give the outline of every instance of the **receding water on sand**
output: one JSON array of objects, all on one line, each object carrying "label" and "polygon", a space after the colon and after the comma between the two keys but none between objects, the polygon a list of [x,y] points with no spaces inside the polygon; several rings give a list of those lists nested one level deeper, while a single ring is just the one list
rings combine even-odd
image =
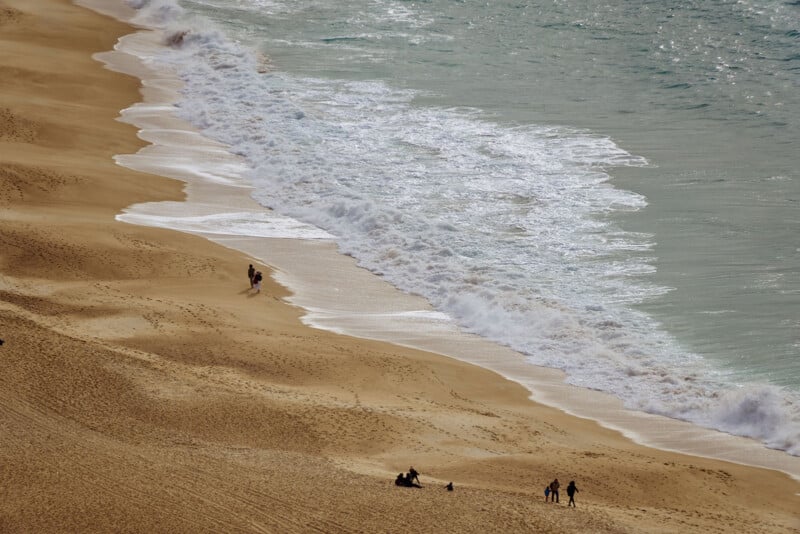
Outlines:
[{"label": "receding water on sand", "polygon": [[[141,136],[159,143],[133,155],[118,155],[117,162],[134,169],[176,178],[186,182],[186,202],[159,202],[132,206],[117,218],[127,222],[170,228],[204,236],[213,241],[242,252],[275,268],[275,278],[294,293],[289,301],[307,310],[304,319],[309,325],[364,338],[377,339],[439,353],[493,370],[531,390],[533,400],[562,408],[569,413],[599,421],[603,425],[619,430],[638,442],[661,448],[776,469],[800,479],[800,460],[750,440],[699,428],[687,423],[624,409],[619,400],[601,393],[565,384],[563,372],[531,365],[521,353],[460,331],[449,317],[432,309],[426,300],[401,292],[371,273],[358,267],[354,259],[338,253],[332,237],[315,228],[278,215],[258,205],[250,196],[251,189],[239,175],[244,167],[240,158],[229,153],[223,145],[203,138],[187,123],[168,114],[170,91],[180,85],[167,73],[150,71],[119,52],[100,56],[112,67],[145,78],[147,86],[161,88],[146,95],[146,101],[123,112],[124,119],[142,128]],[[158,44],[154,34],[136,33],[122,42],[135,48]],[[191,165],[182,157],[191,151]]]},{"label": "receding water on sand", "polygon": [[[441,0],[412,4],[388,0],[327,3],[276,0],[268,4],[201,0],[136,2],[138,22],[167,32],[169,46],[134,52],[159,68],[176,72],[184,83],[174,112],[238,155],[248,164],[247,183],[259,204],[333,234],[339,249],[401,290],[419,295],[465,330],[522,352],[529,363],[564,370],[570,384],[611,392],[629,407],[755,438],[793,454],[800,452],[800,394],[796,362],[797,223],[792,204],[797,198],[796,147],[798,118],[794,63],[791,33],[792,7],[768,0],[756,10],[741,2],[723,11],[707,10],[701,1],[674,7],[611,2],[454,4]],[[213,222],[194,215],[180,224],[190,227]],[[215,220],[221,225],[233,224],[227,215]]]}]

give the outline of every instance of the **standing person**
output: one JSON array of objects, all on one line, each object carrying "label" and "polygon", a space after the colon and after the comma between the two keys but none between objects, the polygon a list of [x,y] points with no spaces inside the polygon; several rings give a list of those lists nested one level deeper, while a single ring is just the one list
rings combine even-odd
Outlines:
[{"label": "standing person", "polygon": [[570,481],[567,487],[567,492],[569,499],[568,506],[572,506],[575,507],[575,503],[574,498],[575,493],[579,491],[576,486],[574,481]]},{"label": "standing person", "polygon": [[559,492],[560,484],[557,478],[550,484],[551,502],[559,503]]},{"label": "standing person", "polygon": [[261,287],[262,278],[262,273],[259,271],[257,271],[254,276],[253,279],[253,288],[255,288],[257,293],[260,293]]},{"label": "standing person", "polygon": [[251,290],[254,286],[254,279],[256,271],[255,270],[252,264],[250,264],[247,273],[248,271],[248,276],[250,283]]},{"label": "standing person", "polygon": [[412,465],[409,469],[408,476],[409,481],[415,481],[419,484],[420,483],[419,478],[419,473],[415,470],[413,466]]}]

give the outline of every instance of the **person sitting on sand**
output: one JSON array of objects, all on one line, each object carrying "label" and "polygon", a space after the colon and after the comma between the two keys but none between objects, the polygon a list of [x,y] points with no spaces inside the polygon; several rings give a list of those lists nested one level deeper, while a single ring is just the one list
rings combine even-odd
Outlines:
[{"label": "person sitting on sand", "polygon": [[396,486],[421,488],[422,486],[414,483],[408,475],[404,475],[403,473],[399,473],[395,481]]},{"label": "person sitting on sand", "polygon": [[574,494],[579,491],[576,486],[574,481],[570,481],[568,485],[566,490],[569,498],[568,506],[572,506],[575,507]]},{"label": "person sitting on sand", "polygon": [[454,489],[453,483],[451,482],[450,482],[444,487],[448,490],[446,491],[453,491]]}]

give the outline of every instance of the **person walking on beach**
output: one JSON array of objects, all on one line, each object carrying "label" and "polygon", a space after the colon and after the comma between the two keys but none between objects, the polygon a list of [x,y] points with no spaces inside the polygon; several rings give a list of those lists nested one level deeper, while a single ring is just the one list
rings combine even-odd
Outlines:
[{"label": "person walking on beach", "polygon": [[253,288],[257,289],[256,290],[256,293],[260,293],[262,279],[263,279],[261,271],[257,271],[254,276],[253,279]]},{"label": "person walking on beach", "polygon": [[248,271],[248,276],[250,283],[251,290],[254,286],[254,279],[256,271],[252,264],[250,264],[247,273]]},{"label": "person walking on beach", "polygon": [[550,485],[551,502],[559,503],[559,492],[560,484],[557,477]]},{"label": "person walking on beach", "polygon": [[575,507],[575,503],[574,498],[575,493],[579,491],[576,486],[574,481],[570,481],[567,487],[567,492],[569,499],[568,506],[572,506]]}]

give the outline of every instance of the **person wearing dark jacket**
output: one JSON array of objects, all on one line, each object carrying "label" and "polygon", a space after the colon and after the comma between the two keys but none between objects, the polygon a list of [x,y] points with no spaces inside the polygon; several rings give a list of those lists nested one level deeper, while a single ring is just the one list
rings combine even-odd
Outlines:
[{"label": "person wearing dark jacket", "polygon": [[395,486],[421,488],[422,486],[418,484],[413,482],[409,476],[403,473],[399,473],[395,481]]},{"label": "person wearing dark jacket", "polygon": [[248,270],[248,276],[250,283],[250,287],[253,288],[254,284],[254,279],[256,271],[252,264],[250,264]]},{"label": "person wearing dark jacket", "polygon": [[413,466],[412,465],[409,469],[407,476],[408,479],[413,482],[420,483],[419,478],[419,473],[415,470]]},{"label": "person wearing dark jacket", "polygon": [[567,492],[569,499],[568,506],[572,506],[575,507],[575,503],[574,498],[575,493],[579,491],[576,486],[574,481],[570,481],[567,487]]}]

